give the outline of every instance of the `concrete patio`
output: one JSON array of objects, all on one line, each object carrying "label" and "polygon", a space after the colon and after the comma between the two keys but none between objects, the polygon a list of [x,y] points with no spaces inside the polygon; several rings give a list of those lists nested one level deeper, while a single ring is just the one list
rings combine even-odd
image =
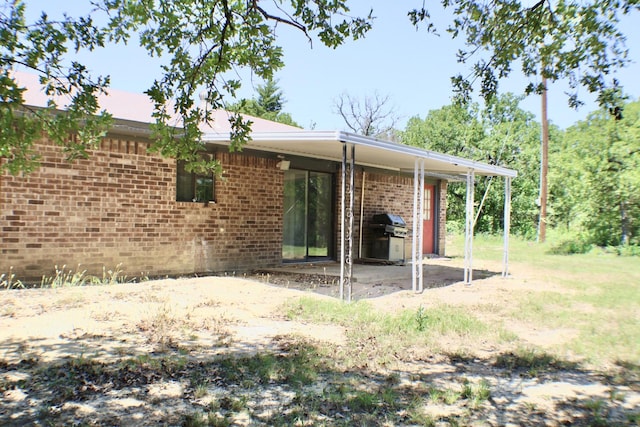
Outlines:
[{"label": "concrete patio", "polygon": [[[259,277],[261,281],[275,285],[308,290],[335,297],[339,297],[340,265],[337,261],[313,263],[288,264],[275,268],[261,269],[255,272]],[[353,265],[352,292],[353,299],[373,298],[395,292],[412,289],[412,270],[410,262],[403,265],[359,262]],[[434,288],[446,286],[463,281],[464,271],[462,267],[457,266],[448,258],[425,259],[423,273],[424,289]],[[474,270],[474,279],[483,279],[501,273],[482,270]]]}]

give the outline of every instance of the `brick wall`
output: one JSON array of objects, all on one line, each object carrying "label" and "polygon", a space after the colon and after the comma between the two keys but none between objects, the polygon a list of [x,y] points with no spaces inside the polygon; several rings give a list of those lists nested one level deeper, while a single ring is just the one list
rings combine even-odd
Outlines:
[{"label": "brick wall", "polygon": [[[365,195],[363,230],[363,255],[367,257],[371,256],[370,251],[370,247],[376,235],[369,226],[371,223],[373,215],[383,213],[392,213],[400,215],[406,223],[411,234],[413,223],[413,178],[404,176],[372,173],[367,173],[365,177]],[[405,258],[411,257],[410,244],[411,240],[409,238],[405,240],[405,246],[409,243],[408,250],[405,247]],[[360,190],[362,183],[362,177],[360,173]],[[358,209],[360,201],[359,202],[360,192],[358,195]]]},{"label": "brick wall", "polygon": [[258,266],[278,265],[281,261],[282,211],[282,172],[276,168],[274,160],[221,152],[218,156],[225,170],[224,179],[216,179],[216,204],[175,202],[176,162],[147,152],[148,141],[113,137],[105,139],[100,149],[90,153],[89,159],[66,163],[59,148],[44,140],[38,145],[42,168],[26,176],[1,175],[0,189],[0,272],[7,272],[11,266],[19,279],[51,276],[55,265],[76,269],[78,264],[91,273],[102,273],[102,267],[113,268],[120,263],[128,276],[175,274],[218,271],[243,270]]},{"label": "brick wall", "polygon": [[[373,215],[383,213],[392,213],[400,215],[406,223],[410,234],[405,240],[405,255],[406,259],[411,259],[411,235],[413,227],[413,213],[414,191],[413,176],[370,172],[366,172],[364,184],[363,234],[362,257],[370,257],[370,247],[376,234],[369,226],[371,222]],[[357,167],[355,179],[354,224],[354,245],[353,252],[354,258],[358,256],[360,233],[360,214],[362,194],[362,170]],[[440,205],[437,246],[439,255],[444,255],[445,246],[446,212],[446,197],[447,185],[446,181],[438,181],[440,185]],[[336,241],[340,242],[340,185],[341,175],[337,180],[337,218],[338,224]],[[339,260],[339,246],[337,256]]]},{"label": "brick wall", "polygon": [[[175,202],[176,162],[147,152],[148,141],[112,137],[104,140],[99,150],[91,151],[89,159],[69,163],[64,160],[59,148],[44,140],[39,145],[42,168],[24,177],[0,176],[0,273],[13,269],[19,279],[38,279],[43,275],[52,276],[56,265],[76,269],[79,264],[91,274],[101,274],[103,266],[110,270],[120,263],[128,276],[148,275],[152,276],[225,271],[242,271],[258,267],[272,266],[281,264],[283,172],[277,168],[274,160],[223,151],[217,154],[225,171],[222,179],[216,179],[216,204]],[[413,177],[367,171],[365,180],[364,235],[362,256],[367,256],[374,236],[369,226],[373,214],[388,212],[400,214],[412,231],[413,195]],[[360,229],[360,201],[362,193],[362,170],[358,168],[355,181],[354,256],[358,256]],[[445,255],[446,182],[442,181],[440,187],[438,254]],[[338,174],[336,212],[340,212],[340,174]],[[411,239],[406,239],[406,258],[411,257]],[[338,223],[336,241],[339,242],[340,228]]]}]

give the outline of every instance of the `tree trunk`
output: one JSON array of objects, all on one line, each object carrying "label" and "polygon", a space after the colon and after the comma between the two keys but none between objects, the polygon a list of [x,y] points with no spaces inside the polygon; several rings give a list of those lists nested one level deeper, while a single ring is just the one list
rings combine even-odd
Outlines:
[{"label": "tree trunk", "polygon": [[631,226],[628,214],[626,207],[627,203],[625,202],[620,202],[621,228],[621,236],[620,245],[624,246],[629,244],[630,226]]}]

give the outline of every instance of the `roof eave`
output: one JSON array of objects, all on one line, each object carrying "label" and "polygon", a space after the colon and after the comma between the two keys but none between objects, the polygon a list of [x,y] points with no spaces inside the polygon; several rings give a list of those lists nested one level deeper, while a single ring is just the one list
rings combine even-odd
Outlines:
[{"label": "roof eave", "polygon": [[[324,141],[331,141],[378,148],[382,150],[390,151],[411,156],[417,159],[430,159],[475,171],[477,173],[515,178],[517,175],[517,171],[495,165],[491,165],[455,156],[436,152],[406,145],[390,142],[342,131],[308,131],[302,130],[290,132],[257,132],[251,134],[251,139],[257,142],[264,141],[284,141],[288,142],[297,141],[305,142]],[[208,133],[202,136],[205,142],[228,142],[230,138],[230,133]]]},{"label": "roof eave", "polygon": [[480,172],[488,172],[493,175],[497,175],[514,178],[517,176],[517,171],[495,165],[491,165],[471,160],[456,156],[440,153],[411,146],[380,140],[375,138],[367,137],[346,132],[340,132],[341,140],[345,142],[370,146],[375,146],[390,151],[412,155],[418,158],[432,159],[452,164],[452,165],[465,167]]}]

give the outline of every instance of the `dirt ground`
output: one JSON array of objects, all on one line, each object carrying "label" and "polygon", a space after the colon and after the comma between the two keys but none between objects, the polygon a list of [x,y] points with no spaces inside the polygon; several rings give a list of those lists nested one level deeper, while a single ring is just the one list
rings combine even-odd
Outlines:
[{"label": "dirt ground", "polygon": [[[185,356],[189,366],[201,366],[218,357],[245,357],[268,351],[283,353],[287,337],[302,337],[320,346],[324,343],[339,347],[345,343],[346,332],[343,327],[287,320],[283,306],[286,302],[303,295],[326,300],[337,289],[321,280],[306,286],[291,278],[272,274],[247,277],[212,277],[150,281],[144,283],[75,288],[13,290],[0,292],[0,391],[3,395],[0,405],[0,425],[37,425],[48,419],[55,425],[85,424],[92,425],[183,425],[184,415],[207,405],[189,389],[189,381],[178,373],[116,384],[87,381],[81,390],[59,399],[33,384],[45,377],[54,382],[75,370],[79,359],[112,364],[131,358],[162,354],[159,346]],[[554,369],[535,377],[525,377],[495,366],[492,357],[506,348],[481,347],[468,350],[469,358],[445,357],[447,353],[416,355],[415,360],[400,359],[391,367],[370,367],[368,377],[386,378],[392,370],[401,384],[427,380],[445,385],[460,384],[461,378],[488,380],[492,395],[475,425],[606,425],[638,425],[628,415],[640,411],[640,387],[637,380],[618,382],[603,374],[581,369]],[[355,286],[356,292],[364,292],[375,309],[392,312],[451,301],[471,308],[480,304],[509,304],[509,291],[515,286],[535,292],[554,286],[548,283],[508,279],[491,276],[467,286],[460,282],[432,287],[420,295],[389,285]],[[291,391],[281,384],[265,384],[259,389],[252,389],[250,404],[256,413],[262,410],[279,411],[292,401]],[[522,341],[543,347],[553,345],[572,336],[572,330],[547,330],[514,324],[509,327]],[[463,409],[454,405],[433,404],[425,410],[445,425],[451,414]],[[578,402],[596,402],[598,414],[606,414],[604,424],[585,421],[585,405]],[[209,395],[237,392],[243,385],[226,383],[208,390]],[[232,420],[232,425],[270,425],[269,418],[239,418]],[[460,352],[457,346],[450,353]]]}]

